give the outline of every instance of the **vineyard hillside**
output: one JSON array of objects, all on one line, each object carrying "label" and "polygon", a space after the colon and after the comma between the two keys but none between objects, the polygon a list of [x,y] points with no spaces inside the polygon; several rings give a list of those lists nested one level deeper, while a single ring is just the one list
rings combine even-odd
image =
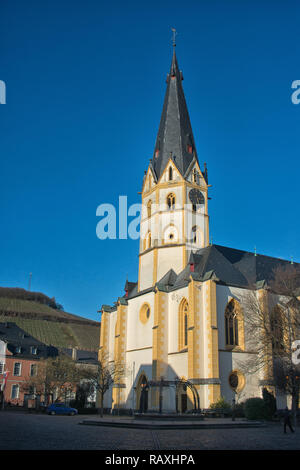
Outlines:
[{"label": "vineyard hillside", "polygon": [[25,331],[37,339],[48,345],[54,346],[58,348],[67,348],[74,347],[84,350],[97,351],[99,346],[100,332],[100,323],[89,319],[68,313],[60,309],[51,307],[47,304],[32,300],[25,300],[21,298],[14,298],[10,296],[14,293],[10,293],[6,287],[4,295],[9,293],[9,297],[1,297],[1,290],[0,293],[0,323],[7,322],[13,322]]}]

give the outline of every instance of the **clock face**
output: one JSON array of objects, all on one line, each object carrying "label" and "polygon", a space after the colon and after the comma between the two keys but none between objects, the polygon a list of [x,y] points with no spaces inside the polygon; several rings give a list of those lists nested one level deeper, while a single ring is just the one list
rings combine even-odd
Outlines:
[{"label": "clock face", "polygon": [[205,200],[205,199],[201,191],[195,188],[194,188],[190,190],[189,194],[189,198],[192,204],[204,204]]}]

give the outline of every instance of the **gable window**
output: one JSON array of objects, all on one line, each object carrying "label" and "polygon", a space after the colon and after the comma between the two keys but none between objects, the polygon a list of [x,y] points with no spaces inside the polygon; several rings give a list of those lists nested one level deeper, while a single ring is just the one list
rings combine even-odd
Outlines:
[{"label": "gable window", "polygon": [[20,376],[21,374],[21,363],[17,362],[14,363],[13,374],[15,376]]},{"label": "gable window", "polygon": [[167,197],[167,205],[169,210],[171,210],[175,209],[175,195],[172,193],[170,193]]},{"label": "gable window", "polygon": [[169,181],[172,181],[173,179],[173,170],[171,166],[169,168]]}]

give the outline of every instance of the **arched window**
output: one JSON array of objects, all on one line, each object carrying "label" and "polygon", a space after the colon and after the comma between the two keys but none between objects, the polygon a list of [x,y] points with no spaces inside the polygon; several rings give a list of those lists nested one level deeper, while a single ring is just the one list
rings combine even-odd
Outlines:
[{"label": "arched window", "polygon": [[196,169],[194,169],[193,172],[193,181],[194,183],[198,183],[198,173]]},{"label": "arched window", "polygon": [[171,166],[169,168],[169,181],[172,181],[173,179],[173,170]]},{"label": "arched window", "polygon": [[150,199],[147,204],[147,215],[149,219],[151,216],[152,206],[152,202]]},{"label": "arched window", "polygon": [[227,346],[239,346],[239,315],[240,311],[238,302],[233,298],[227,305],[225,312],[225,337]]},{"label": "arched window", "polygon": [[151,232],[148,232],[146,236],[143,241],[143,249],[146,250],[150,248],[151,248]]},{"label": "arched window", "polygon": [[272,311],[271,310],[270,319],[270,325],[272,337],[272,347],[274,354],[278,353],[284,349],[284,331],[283,316],[283,312],[279,305],[276,305]]},{"label": "arched window", "polygon": [[167,205],[169,210],[173,210],[175,207],[175,195],[172,193],[170,193],[167,197]]},{"label": "arched window", "polygon": [[178,324],[179,328],[178,335],[178,349],[181,350],[187,347],[188,345],[188,303],[186,299],[183,299],[180,304],[179,307],[179,320]]}]

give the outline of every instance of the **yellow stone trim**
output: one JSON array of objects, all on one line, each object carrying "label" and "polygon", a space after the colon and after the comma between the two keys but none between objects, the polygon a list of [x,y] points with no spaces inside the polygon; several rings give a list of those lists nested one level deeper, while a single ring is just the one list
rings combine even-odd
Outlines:
[{"label": "yellow stone trim", "polygon": [[153,284],[154,286],[157,281],[157,277],[158,265],[158,251],[156,247],[153,252]]},{"label": "yellow stone trim", "polygon": [[[212,279],[206,282],[207,294],[207,349],[208,363],[207,378],[219,378],[219,361],[218,340],[217,317],[216,288],[216,284]],[[221,397],[220,390],[220,384],[208,384],[208,399],[210,403],[214,403]]]},{"label": "yellow stone trim", "polygon": [[[126,350],[126,325],[127,313],[128,307],[119,303],[117,306],[117,319],[115,329],[114,357],[115,363],[121,363],[125,364],[126,360],[125,354]],[[125,406],[125,389],[117,387],[113,389],[113,407],[121,407]],[[125,384],[125,377],[120,379],[119,384]]]},{"label": "yellow stone trim", "polygon": [[100,338],[100,342],[98,356],[98,360],[102,362],[105,360],[107,360],[107,356],[109,351],[109,313],[102,310],[101,319]]}]

